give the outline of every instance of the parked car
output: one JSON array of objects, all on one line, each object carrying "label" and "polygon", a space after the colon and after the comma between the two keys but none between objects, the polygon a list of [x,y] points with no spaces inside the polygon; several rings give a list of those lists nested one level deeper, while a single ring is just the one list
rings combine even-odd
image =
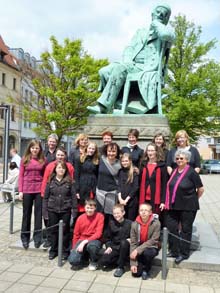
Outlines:
[{"label": "parked car", "polygon": [[220,173],[220,160],[212,159],[208,160],[204,160],[204,161],[201,165],[201,174],[216,173]]}]

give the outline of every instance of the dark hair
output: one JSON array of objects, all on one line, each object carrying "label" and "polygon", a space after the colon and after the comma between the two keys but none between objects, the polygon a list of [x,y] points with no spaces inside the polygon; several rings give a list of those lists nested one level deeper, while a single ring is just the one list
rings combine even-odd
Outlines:
[{"label": "dark hair", "polygon": [[107,156],[107,151],[108,149],[112,149],[116,148],[117,152],[116,157],[116,159],[119,159],[120,155],[120,148],[118,144],[114,142],[111,143],[103,146],[103,152],[104,156],[108,157]]},{"label": "dark hair", "polygon": [[96,201],[92,199],[89,199],[89,198],[85,200],[85,205],[93,206],[96,207]]},{"label": "dark hair", "polygon": [[39,163],[43,164],[45,161],[45,157],[44,155],[42,146],[40,141],[36,139],[32,139],[34,140],[31,140],[25,152],[23,160],[24,166],[25,166],[30,162],[31,158],[31,152],[30,150],[33,146],[38,145],[40,149],[39,153],[37,157],[37,158],[39,162]]},{"label": "dark hair", "polygon": [[139,131],[136,129],[130,129],[128,133],[128,136],[131,135],[135,136],[137,140],[139,137]]},{"label": "dark hair", "polygon": [[61,146],[60,146],[56,149],[56,153],[59,151],[63,152],[67,158],[67,152],[65,148]]},{"label": "dark hair", "polygon": [[17,165],[16,163],[17,162],[10,162],[9,167],[10,170],[12,170],[19,167]]},{"label": "dark hair", "polygon": [[155,144],[155,140],[156,138],[161,136],[163,139],[163,143],[161,147],[164,149],[166,149],[166,141],[165,136],[161,133],[156,133],[152,140],[153,141],[151,142]]},{"label": "dark hair", "polygon": [[67,166],[65,162],[61,161],[62,162],[57,162],[55,163],[53,171],[49,178],[48,182],[49,180],[49,182],[56,177],[56,169],[58,165],[61,165],[64,170],[65,168],[65,174],[64,172],[63,180],[67,181],[68,182],[72,183],[73,180],[72,179],[69,174]]},{"label": "dark hair", "polygon": [[102,136],[102,138],[106,135],[111,136],[109,137],[113,138],[113,133],[110,131],[104,131],[101,136]]}]

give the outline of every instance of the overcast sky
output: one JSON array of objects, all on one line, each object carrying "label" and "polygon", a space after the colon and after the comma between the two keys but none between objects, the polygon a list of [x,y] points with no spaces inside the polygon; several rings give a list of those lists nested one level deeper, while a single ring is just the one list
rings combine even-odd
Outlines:
[{"label": "overcast sky", "polygon": [[[123,49],[129,42],[136,30],[149,24],[151,19],[151,9],[161,1],[141,0],[39,0],[35,1],[25,0],[8,0],[2,3],[0,13],[0,33],[8,47],[15,48],[21,47],[27,52],[39,59],[42,52],[50,48],[49,36],[53,35],[61,42],[66,36],[72,39],[79,38],[83,40],[84,48],[93,56],[97,58],[109,58],[111,61],[118,60],[121,56]],[[220,0],[167,0],[166,2],[171,6],[172,10],[171,20],[180,13],[186,15],[188,21],[192,21],[197,25],[201,26],[203,31],[201,41],[205,42],[215,38],[218,40],[218,48],[212,51],[209,57],[214,58],[219,62],[220,52]]]}]

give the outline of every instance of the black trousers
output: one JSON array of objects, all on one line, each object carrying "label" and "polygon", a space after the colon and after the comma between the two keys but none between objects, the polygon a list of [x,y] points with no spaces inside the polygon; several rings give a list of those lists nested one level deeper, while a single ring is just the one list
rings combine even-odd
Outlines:
[{"label": "black trousers", "polygon": [[[170,232],[176,236],[169,235],[169,248],[171,252],[175,255],[181,255],[187,258],[189,257],[190,251],[190,240],[191,242],[193,224],[197,211],[191,211],[175,210],[171,210],[168,212],[167,219],[167,227],[169,231]],[[179,224],[181,224],[181,231],[179,231]],[[185,240],[187,241],[181,241],[181,239]]]},{"label": "black trousers", "polygon": [[121,268],[125,268],[124,267],[126,263],[129,259],[129,255],[130,243],[125,239],[126,240],[122,240],[120,244],[120,248],[119,249],[115,249],[113,248],[111,253],[109,254],[103,254],[99,261],[99,264],[103,266],[112,266],[116,265]]},{"label": "black trousers", "polygon": [[158,253],[158,249],[154,248],[146,248],[143,252],[143,253],[137,256],[138,265],[137,269],[137,273],[133,273],[131,274],[135,277],[139,277],[141,276],[143,271],[149,272],[152,266],[152,262],[155,257]]},{"label": "black trousers", "polygon": [[28,194],[24,193],[23,196],[23,215],[22,219],[21,238],[22,242],[29,242],[30,240],[31,222],[32,210],[33,204],[34,206],[34,229],[33,238],[35,243],[40,242],[41,242],[42,230],[41,232],[42,226],[42,199],[40,193]]},{"label": "black trousers", "polygon": [[[51,247],[49,253],[51,254],[55,254],[55,256],[58,252],[58,234],[59,228],[57,224],[58,224],[60,220],[63,220],[64,225],[63,228],[63,254],[65,255],[69,255],[70,248],[69,244],[70,232],[70,227],[71,211],[70,211],[63,213],[59,213],[48,211],[49,225],[49,232],[51,244]],[[53,225],[57,225],[57,226],[50,228],[51,226],[55,226]]]}]

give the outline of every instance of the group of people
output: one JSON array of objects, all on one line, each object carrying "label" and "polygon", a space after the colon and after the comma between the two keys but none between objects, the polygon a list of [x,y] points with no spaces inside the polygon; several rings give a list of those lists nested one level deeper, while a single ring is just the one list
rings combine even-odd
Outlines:
[{"label": "group of people", "polygon": [[68,259],[73,268],[89,264],[89,270],[95,270],[98,266],[102,267],[117,266],[113,276],[119,277],[124,274],[126,262],[130,259],[131,274],[147,279],[153,258],[158,254],[161,227],[167,226],[170,232],[168,256],[174,257],[177,264],[189,257],[193,223],[199,206],[199,200],[204,190],[199,174],[200,164],[200,157],[197,149],[189,144],[189,137],[185,131],[181,130],[176,133],[174,140],[175,148],[167,150],[165,138],[162,133],[157,133],[151,142],[147,145],[145,150],[138,146],[139,130],[131,129],[128,134],[128,144],[121,148],[113,140],[113,135],[109,130],[102,134],[103,146],[99,147],[83,133],[76,138],[75,143],[68,157],[64,148],[57,146],[58,140],[56,134],[51,134],[48,138],[48,150],[43,150],[40,142],[36,140],[31,141],[21,161],[19,173],[19,198],[23,200],[23,213],[21,235],[22,244],[26,250],[29,246],[31,231],[31,221],[32,207],[34,202],[34,229],[33,238],[35,247],[39,248],[42,243],[42,215],[46,229],[46,239],[44,246],[49,248],[49,260],[54,259],[58,254],[58,223],[62,218],[64,225],[63,250],[63,261]]}]

